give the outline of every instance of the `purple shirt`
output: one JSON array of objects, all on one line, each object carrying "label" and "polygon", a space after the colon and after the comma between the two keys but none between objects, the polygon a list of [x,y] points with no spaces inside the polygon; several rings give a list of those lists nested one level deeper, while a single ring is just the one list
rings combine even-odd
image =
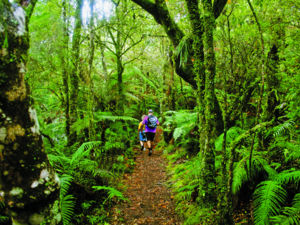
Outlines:
[{"label": "purple shirt", "polygon": [[[145,124],[145,132],[149,132],[154,133],[156,132],[156,127],[154,128],[149,128],[147,124],[148,124],[148,116],[146,116],[143,121],[142,123]],[[159,125],[159,122],[157,118],[156,124]]]}]

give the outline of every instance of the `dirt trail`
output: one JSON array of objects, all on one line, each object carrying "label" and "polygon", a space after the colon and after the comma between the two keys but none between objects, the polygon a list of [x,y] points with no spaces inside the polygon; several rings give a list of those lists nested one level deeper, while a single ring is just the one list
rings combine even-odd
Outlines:
[{"label": "dirt trail", "polygon": [[[141,225],[139,224],[148,225],[181,225],[180,221],[175,213],[175,206],[170,191],[165,184],[167,180],[165,171],[166,163],[162,156],[162,152],[156,151],[154,149],[152,156],[148,156],[148,151],[135,150],[139,151],[137,156],[135,169],[133,173],[125,176],[123,181],[128,188],[124,195],[129,199],[129,202],[124,202],[114,207],[112,220],[110,224],[115,225]],[[157,137],[159,140],[160,133],[162,132],[158,132]]]}]

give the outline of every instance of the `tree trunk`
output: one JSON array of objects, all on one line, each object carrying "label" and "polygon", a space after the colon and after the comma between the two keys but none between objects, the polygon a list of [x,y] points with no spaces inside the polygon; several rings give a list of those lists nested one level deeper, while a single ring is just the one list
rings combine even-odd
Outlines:
[{"label": "tree trunk", "polygon": [[[131,0],[134,2],[141,6],[141,7],[152,15],[158,24],[162,25],[162,26],[175,48],[176,49],[180,42],[183,38],[184,34],[175,22],[171,16],[168,10],[167,6],[166,1],[162,0],[156,0],[154,4],[148,0]],[[194,67],[198,63],[194,61],[194,64],[191,64],[183,66],[181,65],[179,57],[175,57],[175,65],[176,73],[184,80],[188,83],[195,89],[199,88],[199,78],[194,71]],[[212,93],[212,98],[214,105],[213,109],[214,111],[217,126],[216,130],[218,134],[222,133],[223,129],[222,113],[219,106],[215,93]],[[215,0],[213,6],[213,15],[215,19],[219,16],[226,4],[227,0]],[[199,51],[199,53],[189,53],[192,54],[187,57],[191,60],[191,56],[197,54],[203,54],[203,49],[197,49],[193,48],[193,51]],[[198,33],[202,33],[204,28],[200,26],[192,29]],[[194,45],[193,41],[197,41],[197,35],[193,35],[193,39],[192,39],[190,44]],[[200,86],[204,88],[204,78],[199,75],[202,82],[203,82]],[[204,62],[202,57],[201,65]],[[199,19],[198,23],[202,24]],[[187,4],[190,1],[186,1]],[[200,45],[197,42],[196,45]],[[202,71],[202,76],[204,73]]]},{"label": "tree trunk", "polygon": [[88,93],[88,110],[87,108],[89,115],[89,139],[92,140],[94,139],[96,134],[94,124],[94,98],[95,100],[94,87],[93,82],[91,76],[92,74],[94,57],[95,47],[94,36],[95,38],[94,23],[94,5],[95,1],[94,0],[90,0],[90,10],[91,14],[89,27],[90,29],[90,45],[89,60],[88,79],[89,90]]},{"label": "tree trunk", "polygon": [[123,74],[124,68],[122,63],[122,59],[121,56],[118,56],[118,51],[117,53],[117,67],[118,91],[118,95],[117,109],[118,115],[122,115],[124,114],[124,110],[125,98],[123,91]]},{"label": "tree trunk", "polygon": [[63,17],[63,44],[62,49],[63,49],[61,58],[62,62],[62,75],[64,88],[65,96],[65,111],[66,124],[65,126],[67,139],[70,135],[70,114],[69,116],[70,110],[69,87],[69,76],[68,69],[69,61],[67,56],[68,54],[68,47],[69,37],[67,29],[68,22],[67,21],[67,14],[66,16],[67,11],[66,0],[62,1],[62,7],[63,13],[62,11]]},{"label": "tree trunk", "polygon": [[[73,32],[72,43],[72,60],[70,72],[70,106],[70,125],[72,126],[77,120],[78,115],[77,112],[78,96],[79,80],[79,60],[80,62],[79,56],[80,50],[81,28],[82,23],[81,14],[82,4],[83,0],[77,0],[76,2],[77,4],[75,14],[75,27]],[[72,145],[76,142],[77,138],[76,131],[75,131],[71,129],[70,135],[68,141],[68,146]]]},{"label": "tree trunk", "polygon": [[58,192],[58,187],[54,172],[51,168],[44,150],[42,139],[39,130],[39,126],[35,109],[33,107],[33,102],[30,98],[30,91],[24,79],[26,68],[27,51],[29,47],[28,26],[29,19],[36,1],[28,1],[28,6],[11,5],[8,0],[0,2],[1,15],[7,16],[5,22],[0,21],[0,94],[0,195],[6,206],[6,211],[11,217],[14,224],[27,224],[36,225],[41,223],[45,220],[47,216],[54,221],[51,211]]}]

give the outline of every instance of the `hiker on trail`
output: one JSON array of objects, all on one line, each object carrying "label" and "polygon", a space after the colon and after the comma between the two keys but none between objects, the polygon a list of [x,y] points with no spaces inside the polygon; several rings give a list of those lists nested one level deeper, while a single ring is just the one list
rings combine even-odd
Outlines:
[{"label": "hiker on trail", "polygon": [[148,114],[149,115],[145,117],[142,123],[145,124],[145,129],[147,141],[148,148],[149,150],[149,154],[147,155],[151,156],[152,155],[152,151],[153,143],[155,135],[157,125],[159,125],[159,121],[158,121],[157,117],[154,116],[153,113],[152,109],[149,109]]},{"label": "hiker on trail", "polygon": [[147,142],[145,131],[145,124],[144,126],[143,121],[146,116],[147,115],[143,115],[142,117],[142,121],[139,124],[138,128],[140,143],[141,147],[141,151],[146,150],[146,140]]}]

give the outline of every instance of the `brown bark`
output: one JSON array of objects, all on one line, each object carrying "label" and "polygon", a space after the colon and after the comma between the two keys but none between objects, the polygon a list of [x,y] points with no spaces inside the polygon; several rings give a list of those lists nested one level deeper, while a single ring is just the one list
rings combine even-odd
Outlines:
[{"label": "brown bark", "polygon": [[13,219],[15,224],[40,224],[36,221],[32,222],[34,216],[40,218],[40,223],[46,218],[45,213],[49,213],[57,194],[58,187],[54,172],[49,165],[47,157],[45,153],[37,119],[36,112],[32,105],[32,100],[29,96],[30,91],[24,79],[26,68],[27,51],[29,47],[29,40],[27,30],[27,25],[34,6],[34,2],[27,1],[27,5],[13,6],[6,0],[0,7],[6,17],[6,21],[1,21],[0,27],[4,27],[4,30],[0,29],[0,129],[0,152],[2,156],[0,159],[0,195],[7,207],[7,212]]}]

